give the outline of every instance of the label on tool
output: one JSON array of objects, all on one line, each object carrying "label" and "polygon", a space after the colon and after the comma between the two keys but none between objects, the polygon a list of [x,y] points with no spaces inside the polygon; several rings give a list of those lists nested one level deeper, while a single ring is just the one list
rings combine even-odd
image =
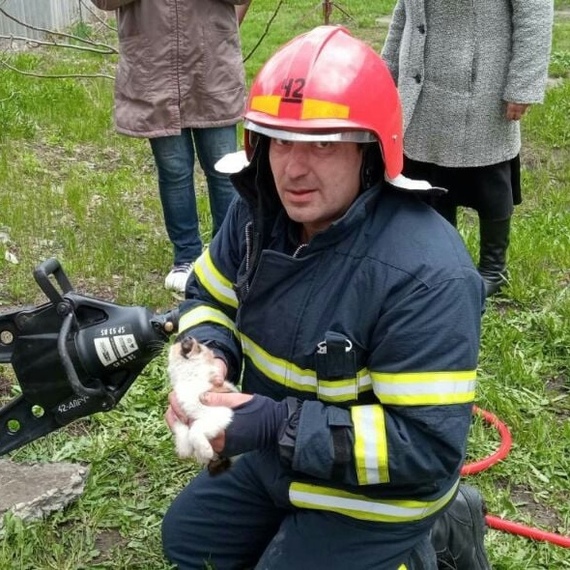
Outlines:
[{"label": "label on tool", "polygon": [[96,352],[100,361],[105,367],[112,366],[116,366],[134,359],[134,355],[139,349],[134,334],[122,334],[96,338],[94,340]]}]

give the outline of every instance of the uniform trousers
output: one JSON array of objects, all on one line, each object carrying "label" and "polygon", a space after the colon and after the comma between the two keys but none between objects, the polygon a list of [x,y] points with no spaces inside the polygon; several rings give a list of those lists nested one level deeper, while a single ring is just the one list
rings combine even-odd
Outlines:
[{"label": "uniform trousers", "polygon": [[162,530],[164,551],[167,558],[181,570],[210,568],[218,570],[247,570],[437,570],[434,552],[428,536],[434,519],[405,524],[383,523],[359,520],[327,511],[295,508],[290,502],[288,492],[292,474],[282,466],[275,448],[245,454],[227,471],[214,477],[204,470],[177,496],[165,515]]}]

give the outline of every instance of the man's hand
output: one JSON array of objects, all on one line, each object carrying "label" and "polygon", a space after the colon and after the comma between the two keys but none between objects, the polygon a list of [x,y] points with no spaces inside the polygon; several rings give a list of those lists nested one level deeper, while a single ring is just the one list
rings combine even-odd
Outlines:
[{"label": "man's hand", "polygon": [[[234,410],[233,420],[225,431],[219,434],[209,442],[216,453],[222,453],[229,457],[257,449],[262,449],[276,444],[279,430],[288,415],[288,410],[286,401],[277,402],[270,398],[259,395],[253,395],[236,392],[227,393],[210,391],[201,396],[201,402],[208,406],[225,406]],[[192,419],[186,416],[180,406],[175,395],[172,391],[169,395],[169,406],[165,414],[165,420],[172,431],[174,422],[178,421],[191,425]]]},{"label": "man's hand", "polygon": [[[253,397],[253,395],[233,392],[230,393],[226,392],[207,392],[202,395],[201,400],[205,405],[214,406],[225,406],[233,409],[243,405],[250,401]],[[222,453],[226,445],[226,431],[222,431],[220,434],[210,441],[212,447],[217,454]]]},{"label": "man's hand", "polygon": [[[202,395],[201,400],[205,405],[216,406],[225,406],[233,409],[250,401],[254,396],[237,392],[217,392],[214,384],[212,392],[207,392]],[[166,422],[170,430],[173,431],[173,427],[176,422],[180,422],[188,425],[192,425],[193,419],[188,417],[182,409],[174,392],[170,392],[168,397],[169,405],[164,416]],[[209,442],[216,453],[220,453],[225,448],[225,432],[222,432]],[[224,383],[222,380],[220,385]]]},{"label": "man's hand", "polygon": [[530,106],[529,104],[522,104],[510,102],[507,102],[506,115],[507,119],[512,121],[516,121],[520,120]]}]

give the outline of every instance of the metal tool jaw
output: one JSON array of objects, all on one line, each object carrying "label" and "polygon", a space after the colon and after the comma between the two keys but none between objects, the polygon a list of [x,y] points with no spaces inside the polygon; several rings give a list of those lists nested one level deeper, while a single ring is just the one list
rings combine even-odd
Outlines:
[{"label": "metal tool jaw", "polygon": [[49,303],[0,315],[0,364],[11,364],[22,393],[0,409],[0,456],[25,445],[82,417],[114,408],[148,363],[161,352],[170,335],[177,330],[178,314],[177,309],[162,315],[153,314],[148,308],[124,306],[76,293],[58,261],[52,258],[39,265],[33,273],[36,282],[49,299]]}]

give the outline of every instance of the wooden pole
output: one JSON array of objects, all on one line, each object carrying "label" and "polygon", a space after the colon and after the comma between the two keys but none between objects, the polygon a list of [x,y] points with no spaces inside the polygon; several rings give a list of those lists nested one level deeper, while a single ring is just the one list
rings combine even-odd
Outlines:
[{"label": "wooden pole", "polygon": [[330,0],[323,0],[322,2],[323,10],[324,24],[327,25],[329,24],[331,12],[332,12],[333,4]]}]

